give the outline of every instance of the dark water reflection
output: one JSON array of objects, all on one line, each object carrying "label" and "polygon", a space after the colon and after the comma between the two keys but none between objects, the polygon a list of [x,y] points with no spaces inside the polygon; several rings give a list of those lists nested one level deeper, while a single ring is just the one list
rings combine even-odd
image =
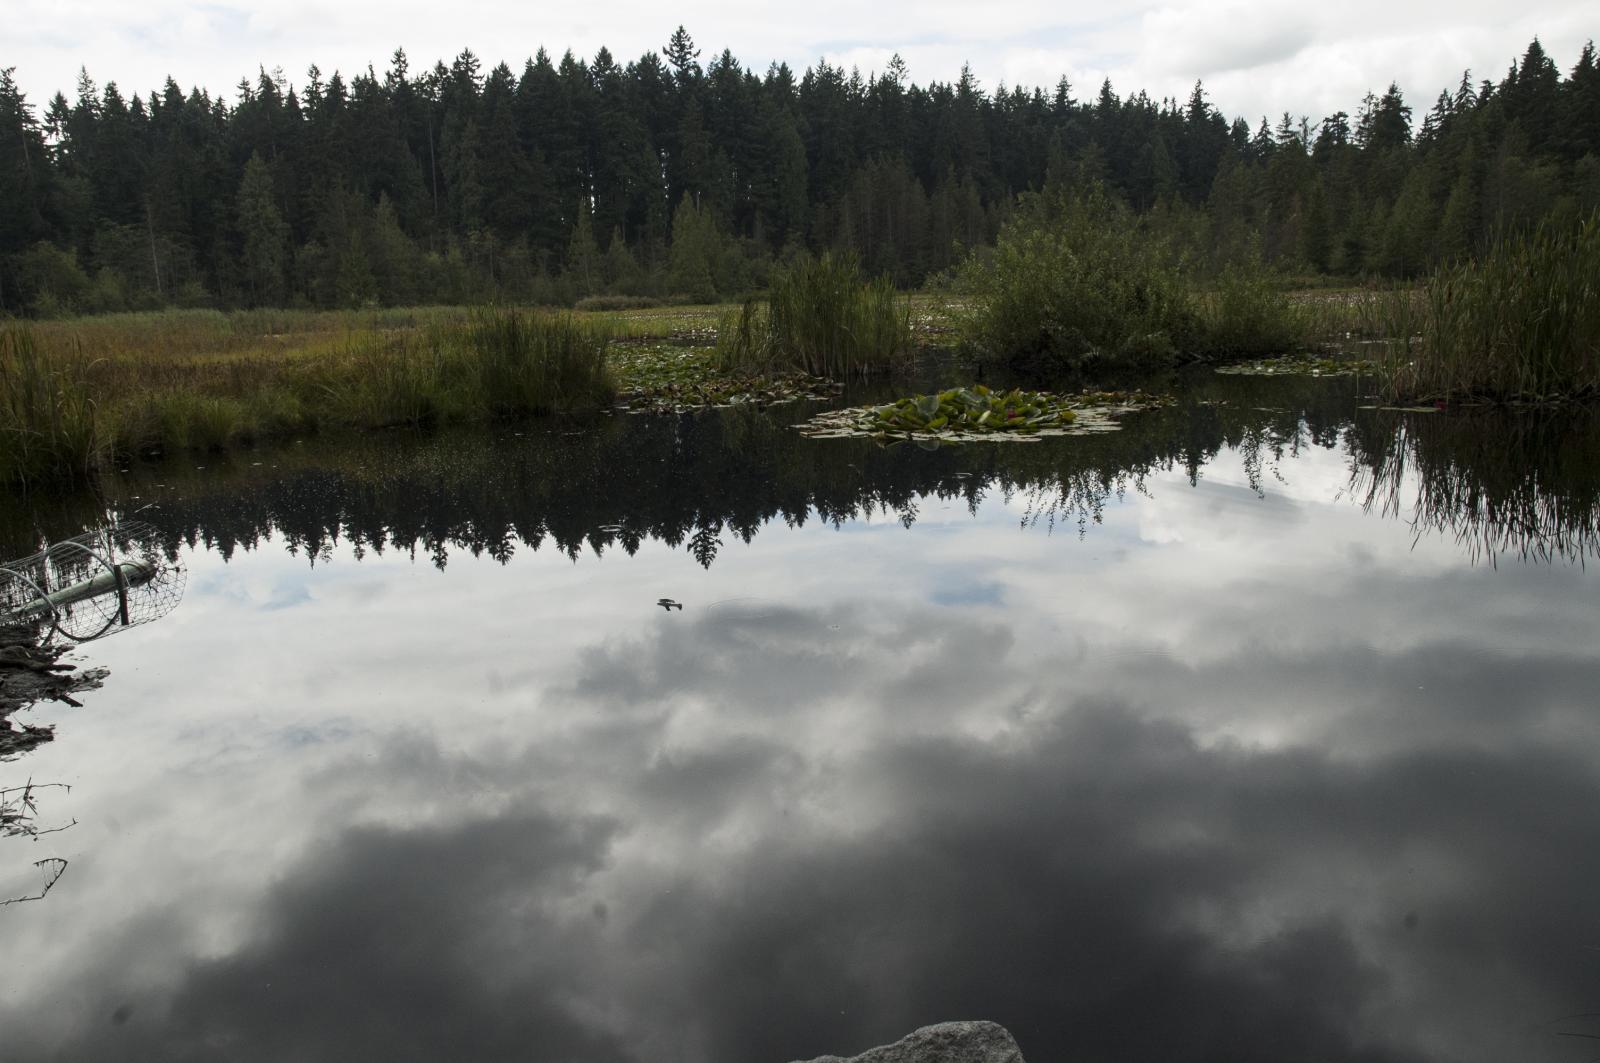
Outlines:
[{"label": "dark water reflection", "polygon": [[96,499],[35,500],[3,530],[16,543],[141,505],[190,565],[189,598],[172,617],[92,649],[113,676],[82,710],[50,710],[59,740],[1,771],[75,783],[56,813],[80,824],[27,849],[70,857],[73,867],[45,902],[0,909],[4,1059],[501,1059],[773,1061],[865,1047],[932,1020],[983,1016],[1007,1024],[1032,1060],[1587,1060],[1600,1006],[1600,649],[1596,649],[1594,425],[1578,422],[1462,422],[1357,410],[1352,384],[1234,379],[1113,434],[1024,447],[926,451],[799,439],[766,415],[636,420],[492,438],[383,439],[246,456],[227,468],[139,470]]}]

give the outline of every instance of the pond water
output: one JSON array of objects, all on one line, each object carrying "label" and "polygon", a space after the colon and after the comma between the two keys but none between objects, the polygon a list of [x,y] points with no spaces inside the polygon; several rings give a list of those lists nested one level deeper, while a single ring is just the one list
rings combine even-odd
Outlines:
[{"label": "pond water", "polygon": [[1029,1060],[1577,1060],[1593,1058],[1600,1011],[1600,589],[1594,573],[1600,442],[1593,420],[1408,415],[1362,408],[1357,381],[1210,378],[1191,381],[1178,407],[1135,415],[1114,435],[930,450],[801,437],[789,426],[812,407],[550,424],[419,438],[377,435],[135,468],[88,498],[5,500],[7,557],[116,513],[153,522],[188,573],[185,600],[162,620],[81,647],[80,658],[111,673],[81,708],[37,706],[25,716],[57,725],[56,740],[0,768],[0,783],[67,782],[39,799],[44,838],[0,840],[0,885],[24,892],[42,857],[70,862],[45,899],[0,908],[0,1055],[6,1060],[532,1060],[769,1063],[863,1049],[931,1021],[987,1017],[1011,1028]]}]

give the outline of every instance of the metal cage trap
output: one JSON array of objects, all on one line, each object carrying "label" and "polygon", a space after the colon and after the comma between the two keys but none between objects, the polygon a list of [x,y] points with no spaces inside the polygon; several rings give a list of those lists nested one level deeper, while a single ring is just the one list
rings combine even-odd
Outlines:
[{"label": "metal cage trap", "polygon": [[85,642],[162,618],[179,604],[186,585],[185,567],[165,555],[157,529],[143,521],[120,522],[59,541],[30,556],[0,566],[0,626],[31,628],[41,643],[56,635],[73,642]]}]

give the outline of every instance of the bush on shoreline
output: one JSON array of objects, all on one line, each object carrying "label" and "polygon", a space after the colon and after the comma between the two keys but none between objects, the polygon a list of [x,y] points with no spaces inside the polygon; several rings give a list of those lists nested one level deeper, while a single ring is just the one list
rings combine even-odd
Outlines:
[{"label": "bush on shoreline", "polygon": [[1015,216],[1003,227],[992,254],[970,259],[961,274],[961,286],[970,303],[960,320],[964,339],[981,357],[1035,374],[1106,369],[1152,369],[1183,359],[1285,353],[1302,345],[1307,331],[1303,317],[1260,265],[1235,264],[1214,280],[1199,277],[1173,240],[1096,184],[1079,189],[1056,187],[1024,197]]}]

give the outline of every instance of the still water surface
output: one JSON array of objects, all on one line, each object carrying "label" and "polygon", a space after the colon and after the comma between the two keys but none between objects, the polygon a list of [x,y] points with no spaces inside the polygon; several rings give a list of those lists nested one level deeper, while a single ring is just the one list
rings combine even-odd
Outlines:
[{"label": "still water surface", "polygon": [[[187,599],[166,619],[83,648],[111,676],[82,708],[35,708],[57,740],[0,769],[0,786],[28,778],[73,784],[41,806],[42,819],[77,825],[34,842],[0,840],[0,882],[22,882],[32,860],[62,856],[71,867],[45,900],[0,908],[0,1058],[23,1060],[534,1060],[765,1063],[866,1048],[934,1020],[989,1017],[1010,1027],[1030,1060],[1585,1060],[1600,1028],[1600,589],[1595,576],[1596,435],[1591,425],[1461,421],[1361,411],[1348,381],[1205,382],[1179,408],[1139,416],[1118,435],[938,451],[799,437],[783,424],[801,412],[719,414],[293,448],[134,470],[94,498],[29,503],[41,533],[66,535],[102,512],[144,511],[189,570]],[[31,531],[14,509],[3,530],[20,551]]]}]

